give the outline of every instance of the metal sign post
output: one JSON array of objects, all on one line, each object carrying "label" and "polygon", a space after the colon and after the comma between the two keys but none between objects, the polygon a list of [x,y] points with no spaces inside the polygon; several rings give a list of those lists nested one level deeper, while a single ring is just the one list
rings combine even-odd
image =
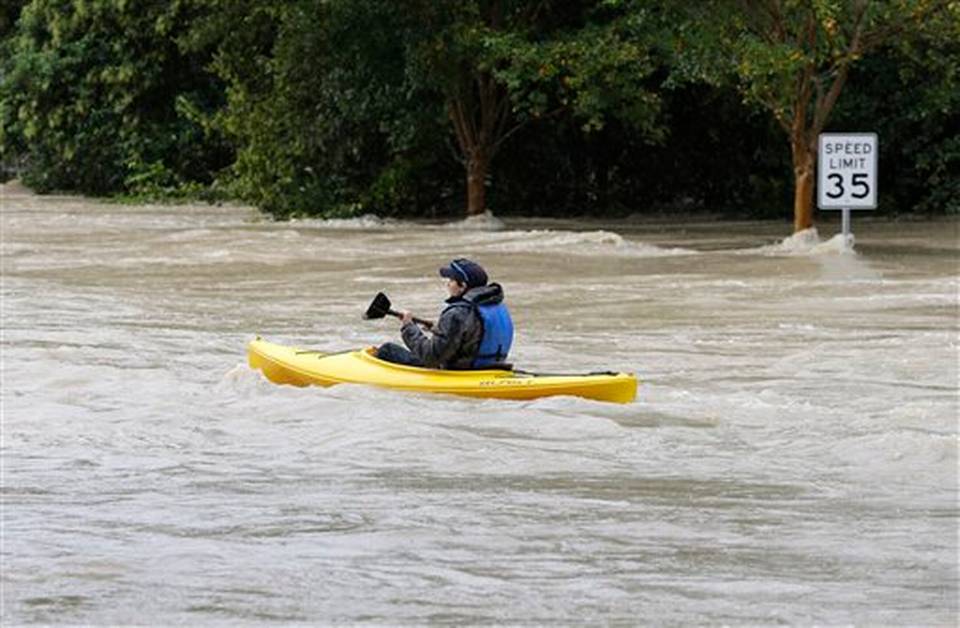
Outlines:
[{"label": "metal sign post", "polygon": [[877,209],[877,179],[878,139],[876,133],[821,133],[818,140],[818,207],[822,210],[842,209],[842,230],[845,242],[852,242],[851,209]]}]

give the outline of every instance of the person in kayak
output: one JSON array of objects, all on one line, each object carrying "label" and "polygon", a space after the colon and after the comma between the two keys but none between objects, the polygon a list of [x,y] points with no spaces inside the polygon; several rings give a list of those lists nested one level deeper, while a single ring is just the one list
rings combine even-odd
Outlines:
[{"label": "person in kayak", "polygon": [[504,301],[502,286],[497,283],[488,283],[487,273],[478,263],[459,257],[440,269],[439,274],[447,279],[448,298],[444,309],[429,336],[414,322],[411,312],[402,312],[401,333],[405,347],[392,343],[385,343],[378,348],[377,357],[390,362],[407,365],[441,369],[467,369],[492,368],[503,363],[507,358],[513,340],[513,323]]}]

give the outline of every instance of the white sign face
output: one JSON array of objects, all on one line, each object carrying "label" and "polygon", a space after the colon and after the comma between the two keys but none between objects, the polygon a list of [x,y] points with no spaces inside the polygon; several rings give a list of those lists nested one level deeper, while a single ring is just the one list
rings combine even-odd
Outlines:
[{"label": "white sign face", "polygon": [[824,133],[819,135],[818,174],[818,205],[820,209],[875,209],[877,205],[877,171],[878,141],[876,133]]}]

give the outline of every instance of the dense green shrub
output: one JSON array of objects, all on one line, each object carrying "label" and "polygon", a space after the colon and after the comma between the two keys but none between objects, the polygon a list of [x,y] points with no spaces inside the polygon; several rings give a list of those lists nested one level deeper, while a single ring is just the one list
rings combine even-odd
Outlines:
[{"label": "dense green shrub", "polygon": [[219,80],[205,70],[202,56],[181,54],[175,39],[192,17],[181,2],[110,0],[33,0],[23,8],[15,35],[7,44],[11,55],[4,65],[0,92],[4,147],[18,147],[26,161],[25,182],[39,190],[72,189],[91,194],[125,193],[168,193],[189,182],[212,183],[216,171],[232,161],[231,149],[203,124],[204,113],[220,107],[222,89]]}]

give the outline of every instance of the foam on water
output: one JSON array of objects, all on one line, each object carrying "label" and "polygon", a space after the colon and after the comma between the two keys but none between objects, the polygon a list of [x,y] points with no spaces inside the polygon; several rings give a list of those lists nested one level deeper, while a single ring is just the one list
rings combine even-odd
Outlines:
[{"label": "foam on water", "polygon": [[326,219],[304,218],[297,218],[290,221],[291,225],[322,230],[372,230],[376,231],[385,230],[400,230],[416,228],[416,223],[389,218],[382,218],[373,214],[364,214],[364,215],[352,218],[334,218]]},{"label": "foam on water", "polygon": [[504,252],[527,252],[554,251],[564,254],[583,256],[600,254],[631,257],[659,257],[683,255],[696,255],[696,251],[677,247],[671,248],[663,248],[655,245],[631,241],[614,232],[604,230],[580,232],[573,232],[549,230],[534,230],[522,232],[507,232],[508,240],[491,243],[486,247],[493,251]]},{"label": "foam on water", "polygon": [[785,238],[778,243],[744,251],[741,253],[758,253],[770,255],[815,256],[856,255],[854,245],[855,239],[852,233],[846,237],[842,234],[837,234],[825,241],[821,240],[818,230],[814,227],[793,234]]},{"label": "foam on water", "polygon": [[506,224],[489,210],[481,214],[468,217],[462,220],[452,222],[435,227],[442,230],[469,231],[500,231],[506,229]]},{"label": "foam on water", "polygon": [[371,214],[349,219],[297,219],[290,222],[292,228],[306,228],[322,232],[328,230],[336,231],[345,230],[395,232],[445,233],[443,237],[452,243],[464,242],[481,251],[503,252],[535,252],[546,249],[559,249],[574,255],[590,255],[601,251],[618,253],[627,256],[648,257],[697,254],[695,250],[677,247],[663,248],[655,245],[631,241],[614,232],[603,230],[576,232],[547,229],[522,230],[512,229],[503,221],[488,211],[483,214],[440,224],[433,224],[395,219],[385,219]]},{"label": "foam on water", "polygon": [[337,219],[293,219],[290,224],[324,230],[371,230],[382,231],[386,230],[403,231],[411,230],[444,231],[498,231],[506,228],[505,223],[488,211],[482,214],[440,224],[424,223],[420,221],[414,221],[390,218],[383,218],[373,214],[367,214],[353,218]]}]

